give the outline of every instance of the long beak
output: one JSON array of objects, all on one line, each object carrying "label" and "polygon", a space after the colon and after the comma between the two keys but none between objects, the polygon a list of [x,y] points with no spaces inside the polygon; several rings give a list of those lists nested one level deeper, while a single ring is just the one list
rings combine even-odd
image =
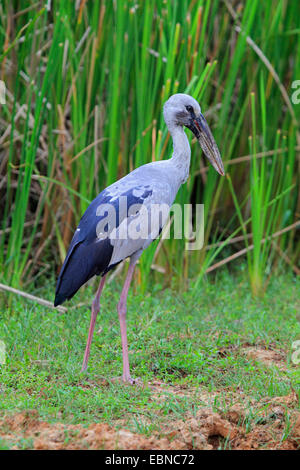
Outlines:
[{"label": "long beak", "polygon": [[188,127],[194,134],[199,142],[202,149],[204,153],[212,165],[215,169],[220,175],[224,176],[225,174],[223,163],[220,154],[219,150],[213,136],[207,123],[203,115],[201,113],[198,117],[195,116],[192,118]]}]

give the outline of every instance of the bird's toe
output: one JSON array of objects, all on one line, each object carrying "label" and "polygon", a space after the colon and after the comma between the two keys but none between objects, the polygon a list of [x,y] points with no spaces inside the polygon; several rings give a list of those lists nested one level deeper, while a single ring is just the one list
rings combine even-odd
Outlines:
[{"label": "bird's toe", "polygon": [[126,385],[139,386],[144,386],[145,384],[145,382],[141,380],[143,379],[136,377],[138,378],[127,377],[123,377],[116,377],[112,379],[112,382]]}]

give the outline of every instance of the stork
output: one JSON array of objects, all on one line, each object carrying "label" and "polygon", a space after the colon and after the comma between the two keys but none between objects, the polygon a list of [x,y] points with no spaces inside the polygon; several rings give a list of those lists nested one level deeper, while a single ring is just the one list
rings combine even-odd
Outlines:
[{"label": "stork", "polygon": [[[164,103],[163,116],[173,141],[173,153],[171,159],[152,162],[139,167],[106,188],[93,200],[83,215],[72,239],[57,281],[54,306],[61,305],[66,299],[71,299],[82,285],[95,275],[101,275],[99,286],[92,304],[90,326],[82,367],[82,371],[86,370],[96,318],[100,310],[100,299],[108,271],[126,258],[130,257],[130,263],[117,308],[119,318],[122,344],[123,370],[122,380],[126,383],[136,383],[130,374],[126,325],[127,296],[136,264],[142,253],[154,239],[158,237],[166,221],[166,217],[157,217],[156,224],[148,225],[151,208],[156,205],[165,204],[170,209],[181,185],[188,179],[191,153],[190,145],[183,127],[189,128],[198,140],[205,155],[218,173],[224,175],[224,168],[218,148],[198,103],[193,97],[185,94],[174,94]],[[148,226],[146,236],[129,236],[130,224],[136,223],[139,216],[139,225]],[[115,210],[115,217],[111,214],[110,207]]]}]

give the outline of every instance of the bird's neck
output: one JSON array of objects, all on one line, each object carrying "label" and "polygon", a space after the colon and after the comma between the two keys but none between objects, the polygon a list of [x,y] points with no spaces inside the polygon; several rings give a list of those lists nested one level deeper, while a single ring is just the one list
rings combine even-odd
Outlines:
[{"label": "bird's neck", "polygon": [[189,173],[190,163],[191,151],[188,139],[185,132],[181,126],[173,125],[175,126],[168,126],[171,136],[173,140],[173,154],[169,162],[175,166],[182,184],[188,179]]}]

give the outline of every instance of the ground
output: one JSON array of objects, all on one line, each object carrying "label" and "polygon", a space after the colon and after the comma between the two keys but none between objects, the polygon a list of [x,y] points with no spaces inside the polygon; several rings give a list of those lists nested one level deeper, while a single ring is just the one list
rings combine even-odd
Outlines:
[{"label": "ground", "polygon": [[[197,291],[192,284],[186,292],[149,286],[148,293],[130,292],[128,308],[128,334],[132,375],[142,378],[143,384],[138,386],[120,385],[115,378],[121,374],[121,345],[116,305],[120,289],[119,282],[113,281],[104,292],[101,312],[98,319],[87,373],[80,373],[90,314],[89,305],[95,285],[84,288],[68,305],[68,313],[62,313],[13,297],[10,307],[1,309],[0,339],[6,344],[6,363],[1,366],[0,448],[71,449],[81,448],[134,449],[300,449],[300,369],[293,345],[300,337],[300,307],[299,296],[300,280],[289,273],[274,276],[263,299],[254,299],[250,293],[246,270],[241,267],[233,276],[224,270],[214,279],[205,280]],[[42,289],[37,295],[46,294]]]}]

